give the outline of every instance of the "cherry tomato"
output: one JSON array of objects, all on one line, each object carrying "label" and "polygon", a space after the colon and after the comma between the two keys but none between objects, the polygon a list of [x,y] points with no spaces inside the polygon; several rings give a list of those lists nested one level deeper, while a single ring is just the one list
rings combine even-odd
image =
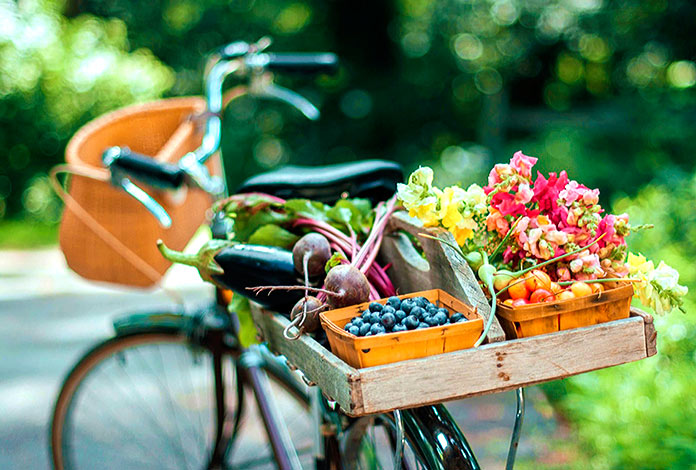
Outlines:
[{"label": "cherry tomato", "polygon": [[593,294],[592,293],[592,289],[587,283],[581,282],[576,282],[571,285],[571,290],[576,297],[581,297]]},{"label": "cherry tomato", "polygon": [[552,293],[557,294],[563,291],[563,287],[559,285],[559,284],[555,282],[551,282],[550,285],[550,289]]},{"label": "cherry tomato", "polygon": [[512,308],[526,305],[529,303],[523,298],[517,298],[519,299],[515,299],[512,303]]},{"label": "cherry tomato", "polygon": [[600,293],[604,291],[604,286],[601,284],[603,283],[589,283],[593,293]]},{"label": "cherry tomato", "polygon": [[568,300],[576,298],[575,294],[570,290],[563,290],[563,291],[556,295],[557,300]]},{"label": "cherry tomato", "polygon": [[517,299],[525,299],[529,297],[529,292],[526,286],[526,281],[522,280],[516,280],[512,282],[509,286],[508,291],[510,298],[514,300]]},{"label": "cherry tomato", "polygon": [[512,306],[514,301],[512,300],[514,299],[505,299],[507,300],[503,301],[503,304],[507,306]]},{"label": "cherry tomato", "polygon": [[551,279],[547,273],[539,269],[535,269],[528,274],[525,278],[526,288],[531,292],[541,288],[551,290]]},{"label": "cherry tomato", "polygon": [[554,294],[547,289],[539,288],[534,291],[530,296],[529,303],[549,302],[554,300]]}]

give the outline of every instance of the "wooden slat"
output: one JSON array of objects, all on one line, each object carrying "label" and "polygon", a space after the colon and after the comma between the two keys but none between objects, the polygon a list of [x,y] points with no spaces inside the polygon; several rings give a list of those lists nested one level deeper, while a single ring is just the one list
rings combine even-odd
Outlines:
[{"label": "wooden slat", "polygon": [[308,335],[302,335],[298,340],[290,341],[283,337],[283,331],[289,322],[286,318],[281,315],[267,311],[252,303],[252,314],[255,324],[259,327],[270,350],[286,357],[291,365],[299,368],[308,379],[316,383],[327,397],[337,402],[340,407],[348,413],[352,413],[355,408],[362,409],[361,389],[358,383],[360,379],[358,371],[350,366],[323,347]]},{"label": "wooden slat", "polygon": [[[485,319],[489,319],[491,308],[470,267],[451,247],[432,239],[417,237],[423,248],[427,261],[423,259],[413,247],[407,237],[399,231],[404,231],[416,236],[423,231],[455,244],[453,236],[444,229],[434,228],[426,229],[418,225],[418,221],[410,217],[404,212],[397,212],[391,217],[386,229],[387,235],[382,242],[381,255],[384,260],[392,263],[394,267],[389,270],[389,275],[401,293],[440,288],[476,309]],[[488,342],[503,341],[506,337],[496,317],[487,335]]]},{"label": "wooden slat", "polygon": [[649,357],[657,354],[657,333],[655,329],[653,321],[653,317],[645,312],[637,308],[631,308],[631,314],[635,316],[639,316],[644,319],[644,324],[647,356]]},{"label": "wooden slat", "polygon": [[463,398],[508,390],[642,359],[647,356],[643,317],[634,316],[628,319],[546,335],[486,345],[479,348],[460,351],[435,357],[403,362],[360,370],[363,405],[362,409],[355,408],[353,412],[357,414],[367,414]]}]

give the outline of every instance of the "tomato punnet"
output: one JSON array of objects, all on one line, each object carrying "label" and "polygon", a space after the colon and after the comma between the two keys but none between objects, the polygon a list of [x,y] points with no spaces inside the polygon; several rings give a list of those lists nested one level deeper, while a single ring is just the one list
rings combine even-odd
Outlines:
[{"label": "tomato punnet", "polygon": [[576,282],[571,285],[571,290],[576,297],[581,297],[593,294],[592,293],[592,289],[588,283],[582,282]]},{"label": "tomato punnet", "polygon": [[516,307],[523,306],[528,304],[527,300],[523,298],[517,298],[519,299],[515,299],[512,303],[512,307]]},{"label": "tomato punnet", "polygon": [[563,290],[563,291],[556,295],[556,299],[559,300],[568,300],[576,298],[575,294],[570,290]]},{"label": "tomato punnet", "polygon": [[551,279],[547,273],[539,269],[535,269],[528,274],[525,278],[525,283],[527,288],[531,293],[538,289],[542,288],[547,290],[551,290]]},{"label": "tomato punnet", "polygon": [[548,302],[555,300],[553,293],[546,289],[540,288],[534,291],[531,295],[529,299],[529,303],[533,303]]},{"label": "tomato punnet", "polygon": [[529,292],[526,286],[526,282],[523,280],[516,280],[511,282],[508,288],[508,292],[511,299],[515,300],[516,299],[527,299],[529,295]]}]

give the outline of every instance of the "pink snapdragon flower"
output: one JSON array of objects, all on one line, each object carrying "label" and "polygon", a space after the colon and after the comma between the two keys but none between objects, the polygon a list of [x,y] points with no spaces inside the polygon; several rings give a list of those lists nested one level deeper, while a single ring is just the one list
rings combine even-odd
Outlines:
[{"label": "pink snapdragon flower", "polygon": [[575,279],[581,280],[596,279],[604,276],[605,272],[601,265],[599,257],[596,253],[592,253],[588,250],[584,250],[576,255],[575,259],[571,260],[569,264],[570,271],[573,273]]},{"label": "pink snapdragon flower", "polygon": [[507,178],[514,175],[514,170],[510,164],[496,164],[491,170],[488,177],[488,186],[483,189],[488,193],[492,190],[494,186],[500,183]]},{"label": "pink snapdragon flower", "polygon": [[618,246],[626,244],[625,237],[625,228],[628,223],[628,215],[626,213],[618,215],[608,214],[598,223],[597,235],[607,234],[597,243],[602,247],[611,244]]},{"label": "pink snapdragon flower", "polygon": [[599,189],[594,189],[592,190],[572,179],[558,195],[559,200],[567,206],[571,206],[573,202],[577,201],[587,206],[591,206],[597,204],[599,200]]},{"label": "pink snapdragon flower", "polygon": [[558,201],[560,192],[564,189],[568,182],[568,177],[566,172],[562,171],[557,177],[557,173],[550,173],[547,180],[539,171],[533,186],[534,195],[534,199],[537,203],[541,212],[547,214],[552,222],[558,225],[567,218],[567,209],[563,206],[559,206]]},{"label": "pink snapdragon flower", "polygon": [[521,151],[517,151],[513,156],[511,160],[510,165],[519,175],[528,180],[531,180],[531,170],[538,160],[537,158],[529,156],[524,155]]},{"label": "pink snapdragon flower", "polygon": [[509,231],[510,225],[506,218],[496,209],[491,209],[486,219],[486,223],[487,229],[490,232],[496,231],[503,238],[507,233]]}]

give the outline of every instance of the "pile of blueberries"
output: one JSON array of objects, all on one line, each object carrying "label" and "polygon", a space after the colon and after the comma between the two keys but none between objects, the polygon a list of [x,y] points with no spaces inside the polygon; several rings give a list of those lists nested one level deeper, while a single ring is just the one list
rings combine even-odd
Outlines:
[{"label": "pile of blueberries", "polygon": [[387,299],[386,306],[376,302],[370,303],[368,308],[345,325],[344,330],[356,336],[369,336],[387,333],[393,333],[410,330],[419,329],[455,323],[464,322],[468,320],[462,313],[455,313],[450,316],[449,311],[430,302],[424,297],[409,298],[402,300],[394,296]]}]

